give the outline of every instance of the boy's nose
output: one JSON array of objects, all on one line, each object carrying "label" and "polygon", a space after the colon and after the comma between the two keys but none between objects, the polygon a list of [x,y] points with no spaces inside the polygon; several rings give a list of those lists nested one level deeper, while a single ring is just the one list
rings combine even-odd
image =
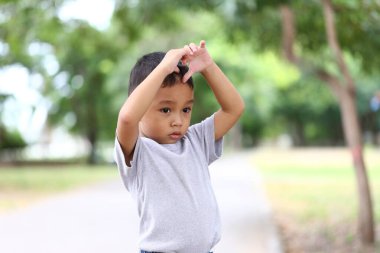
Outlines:
[{"label": "boy's nose", "polygon": [[175,115],[172,122],[172,126],[182,126],[182,117],[179,115]]}]

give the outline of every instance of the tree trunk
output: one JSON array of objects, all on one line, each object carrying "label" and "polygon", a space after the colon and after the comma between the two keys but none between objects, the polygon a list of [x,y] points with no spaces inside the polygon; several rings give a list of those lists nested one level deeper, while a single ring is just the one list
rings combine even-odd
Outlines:
[{"label": "tree trunk", "polygon": [[90,153],[88,157],[88,164],[93,165],[97,163],[98,162],[97,155],[97,135],[95,131],[91,131],[90,129],[90,132],[87,137],[88,140],[90,144]]},{"label": "tree trunk", "polygon": [[302,123],[297,121],[293,121],[293,124],[291,124],[290,131],[294,146],[298,147],[306,145],[304,129],[304,127]]},{"label": "tree trunk", "polygon": [[355,101],[355,95],[343,88],[340,99],[340,106],[344,132],[346,141],[352,154],[356,176],[359,201],[359,211],[358,216],[359,222],[359,235],[363,244],[373,244],[375,240],[374,224],[373,215],[373,210],[369,183],[363,156],[362,140],[361,133]]},{"label": "tree trunk", "polygon": [[335,56],[337,65],[344,79],[345,85],[340,89],[340,106],[345,137],[347,143],[352,153],[353,161],[356,174],[358,194],[359,196],[359,235],[362,243],[367,245],[370,244],[374,244],[375,238],[372,203],[368,178],[364,161],[363,155],[361,131],[356,106],[356,88],[352,77],[344,60],[336,33],[335,24],[335,15],[331,1],[332,0],[323,0],[323,6],[327,40],[330,48]]},{"label": "tree trunk", "polygon": [[100,87],[101,79],[96,76],[91,80],[90,84],[91,83],[93,87],[88,90],[87,113],[87,118],[88,116],[87,123],[88,121],[87,130],[87,138],[90,144],[90,153],[88,159],[88,163],[92,165],[98,163],[97,151],[98,137],[98,118],[96,109],[97,103],[97,93],[100,89]]},{"label": "tree trunk", "polygon": [[[339,102],[345,139],[351,151],[356,174],[359,203],[359,235],[362,243],[366,245],[373,245],[375,238],[373,215],[373,210],[370,191],[366,169],[363,157],[361,131],[356,106],[356,91],[354,83],[343,57],[336,34],[334,16],[334,11],[330,0],[322,0],[323,6],[326,30],[326,35],[329,46],[335,57],[337,66],[345,80],[341,80],[322,69],[316,67],[315,74],[328,85]],[[291,62],[296,65],[301,69],[306,62],[295,55],[293,50],[296,32],[294,22],[294,16],[290,7],[286,5],[281,6],[283,38],[283,49],[285,57]]]}]

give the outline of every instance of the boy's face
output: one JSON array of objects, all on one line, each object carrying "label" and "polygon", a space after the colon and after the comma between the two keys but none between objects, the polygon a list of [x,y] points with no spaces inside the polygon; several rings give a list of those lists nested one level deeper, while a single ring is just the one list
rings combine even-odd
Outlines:
[{"label": "boy's face", "polygon": [[182,138],[187,131],[190,124],[191,115],[194,98],[193,90],[187,84],[181,83],[177,83],[170,87],[160,88],[147,112],[144,115],[139,125],[140,133],[144,136],[154,140],[161,144],[170,144],[175,143]]}]

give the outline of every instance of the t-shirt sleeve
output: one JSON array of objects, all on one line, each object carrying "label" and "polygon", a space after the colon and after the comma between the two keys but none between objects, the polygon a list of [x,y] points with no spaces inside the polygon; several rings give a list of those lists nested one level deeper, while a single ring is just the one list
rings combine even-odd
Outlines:
[{"label": "t-shirt sleeve", "polygon": [[223,149],[223,137],[218,140],[215,140],[214,123],[214,114],[201,122],[190,127],[188,132],[190,138],[195,138],[199,145],[206,157],[209,165],[216,160],[221,156]]},{"label": "t-shirt sleeve", "polygon": [[140,142],[141,142],[140,138],[137,138],[137,140],[132,160],[131,161],[131,166],[128,166],[126,163],[123,151],[117,137],[115,138],[114,155],[114,161],[115,161],[124,184],[126,188],[130,191],[132,185],[135,180],[133,180],[137,175],[137,169],[136,169],[138,161],[140,146],[141,146]]}]

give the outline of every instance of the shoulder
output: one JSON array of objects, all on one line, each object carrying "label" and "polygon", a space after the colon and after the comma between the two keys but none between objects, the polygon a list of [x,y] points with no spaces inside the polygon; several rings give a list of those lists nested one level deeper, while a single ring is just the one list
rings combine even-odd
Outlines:
[{"label": "shoulder", "polygon": [[[142,153],[143,154],[144,154],[148,153],[146,152],[152,149],[156,149],[159,144],[152,140],[148,138],[144,137],[138,137],[134,148],[133,155],[131,158],[131,164],[143,157]],[[124,154],[120,142],[116,136],[115,140],[114,151],[114,158],[118,164],[124,164],[128,166],[126,167],[132,167],[131,165],[127,165]]]},{"label": "shoulder", "polygon": [[190,135],[203,130],[210,128],[214,128],[214,114],[213,114],[200,122],[193,125],[189,127],[188,132]]},{"label": "shoulder", "polygon": [[210,137],[210,138],[214,136],[214,114],[199,122],[189,127],[187,134],[186,134],[189,139],[193,139],[195,138],[199,140],[203,140],[206,137]]}]

